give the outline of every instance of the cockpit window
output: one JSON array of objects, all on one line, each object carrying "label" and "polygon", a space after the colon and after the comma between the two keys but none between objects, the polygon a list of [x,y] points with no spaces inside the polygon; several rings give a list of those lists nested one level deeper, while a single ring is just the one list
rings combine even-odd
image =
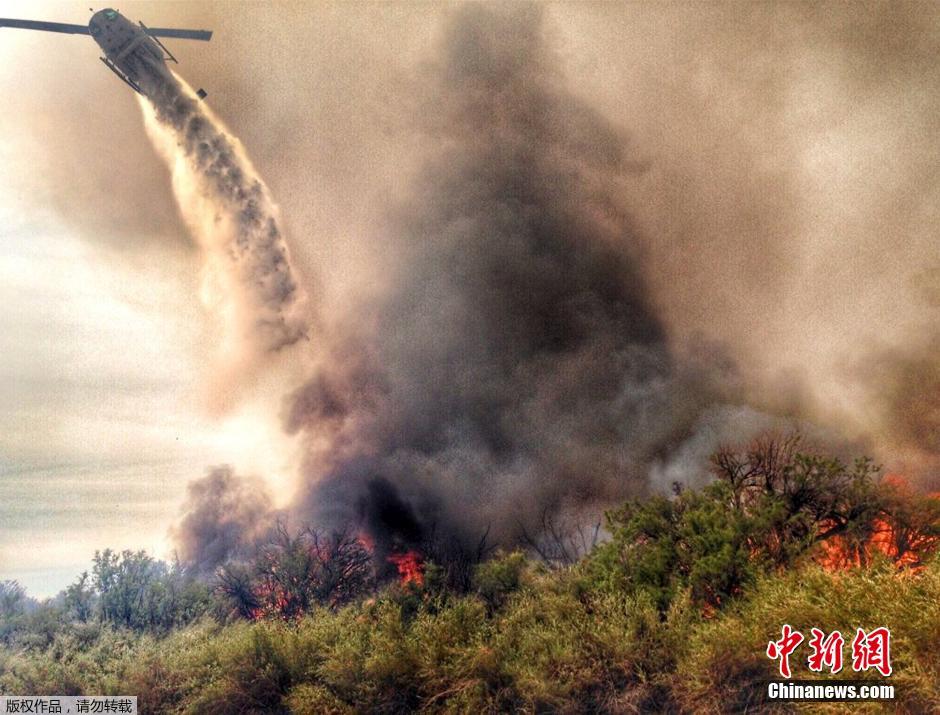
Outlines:
[{"label": "cockpit window", "polygon": [[104,13],[105,17],[109,20],[112,20],[116,18],[118,14],[115,10],[108,10]]}]

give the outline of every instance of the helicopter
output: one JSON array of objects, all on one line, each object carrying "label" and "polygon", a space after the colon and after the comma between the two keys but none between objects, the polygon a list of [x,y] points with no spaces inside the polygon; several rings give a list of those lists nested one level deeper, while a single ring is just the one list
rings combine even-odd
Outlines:
[{"label": "helicopter", "polygon": [[[213,31],[169,28],[149,28],[142,22],[135,24],[116,10],[107,8],[93,13],[87,26],[83,25],[4,18],[0,18],[0,28],[6,27],[72,34],[90,35],[104,51],[104,56],[99,59],[124,82],[138,93],[145,94],[142,86],[143,74],[148,68],[165,73],[167,61],[179,62],[158,38],[173,38],[209,41]],[[201,100],[208,95],[204,89],[199,89],[197,94]]]}]

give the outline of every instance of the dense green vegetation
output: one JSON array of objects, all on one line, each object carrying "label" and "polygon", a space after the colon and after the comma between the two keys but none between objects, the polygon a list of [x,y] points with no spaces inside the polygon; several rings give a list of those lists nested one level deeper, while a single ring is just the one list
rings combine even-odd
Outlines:
[{"label": "dense green vegetation", "polygon": [[[428,564],[421,584],[391,584],[377,590],[365,580],[345,582],[339,591],[323,570],[332,563],[324,554],[341,552],[361,565],[356,544],[339,538],[325,545],[309,532],[302,538],[280,533],[280,542],[214,588],[140,554],[97,553],[92,572],[45,605],[32,602],[9,582],[0,588],[0,693],[138,694],[142,713],[612,712],[779,712],[797,709],[794,705],[768,705],[759,686],[776,673],[776,664],[765,656],[767,641],[779,638],[781,624],[852,634],[856,627],[889,626],[898,702],[890,709],[920,714],[940,710],[940,562],[934,555],[940,528],[936,503],[877,481],[876,470],[864,460],[852,466],[799,450],[797,441],[767,440],[742,451],[722,451],[713,460],[716,480],[705,489],[629,503],[607,515],[610,537],[577,564],[558,568],[518,552],[498,553],[476,565],[467,588],[455,589],[445,567]],[[313,584],[264,603],[259,611],[239,609],[240,599],[271,593],[274,574],[306,573]],[[821,544],[837,540],[856,566],[836,572],[817,565]],[[794,677],[811,677],[803,656],[793,658]],[[871,549],[873,533],[891,527],[880,549]],[[350,596],[350,583],[363,589],[359,598]],[[858,677],[849,667],[838,678]]]}]

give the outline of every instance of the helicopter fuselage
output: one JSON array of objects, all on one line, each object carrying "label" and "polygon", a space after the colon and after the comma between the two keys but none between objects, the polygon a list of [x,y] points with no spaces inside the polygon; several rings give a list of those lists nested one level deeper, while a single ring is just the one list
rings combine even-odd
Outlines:
[{"label": "helicopter fuselage", "polygon": [[[9,18],[0,18],[0,28],[14,28],[77,35],[90,35],[105,53],[100,60],[124,82],[140,93],[153,92],[160,84],[160,79],[164,79],[170,75],[166,60],[177,61],[163,44],[159,37],[207,41],[212,38],[212,31],[177,28],[150,28],[141,23],[135,24],[111,7],[94,13],[87,25]],[[204,98],[207,94],[201,89],[197,92],[198,98]]]},{"label": "helicopter fuselage", "polygon": [[164,49],[154,38],[148,35],[143,25],[136,25],[114,9],[105,9],[95,13],[89,21],[89,33],[105,53],[101,60],[124,81],[137,91],[142,92],[140,71],[148,67],[158,69],[165,66]]}]

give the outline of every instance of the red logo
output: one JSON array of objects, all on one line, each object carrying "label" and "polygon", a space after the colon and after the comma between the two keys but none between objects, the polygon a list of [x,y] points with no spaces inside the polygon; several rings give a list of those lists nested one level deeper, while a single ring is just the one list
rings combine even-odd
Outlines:
[{"label": "red logo", "polygon": [[844,639],[839,631],[834,631],[826,637],[822,630],[814,627],[810,630],[812,636],[808,643],[812,651],[808,659],[808,668],[814,672],[821,672],[824,665],[833,673],[838,673],[843,668],[843,653]]},{"label": "red logo", "polygon": [[767,656],[772,659],[780,659],[779,668],[781,675],[785,678],[791,678],[791,673],[789,663],[789,656],[802,642],[805,639],[801,633],[793,631],[789,625],[785,624],[782,628],[782,638],[778,641],[769,641],[767,648]]},{"label": "red logo", "polygon": [[859,627],[852,643],[853,671],[863,671],[874,668],[886,677],[891,675],[892,669],[890,662],[890,631],[883,626],[867,633]]},{"label": "red logo", "polygon": [[[886,677],[892,675],[892,668],[890,662],[890,631],[885,627],[879,627],[867,632],[859,627],[851,643],[852,655],[852,668],[856,673],[874,669]],[[821,629],[814,627],[810,631],[811,637],[807,643],[811,651],[807,659],[808,669],[813,672],[822,672],[824,668],[835,675],[843,669],[843,652],[845,640],[841,633],[837,630],[827,634]],[[789,624],[783,624],[782,629],[782,636],[780,640],[768,642],[766,653],[769,658],[779,661],[779,671],[782,677],[791,678],[789,658],[804,641],[804,637],[801,632],[793,630]]]}]

